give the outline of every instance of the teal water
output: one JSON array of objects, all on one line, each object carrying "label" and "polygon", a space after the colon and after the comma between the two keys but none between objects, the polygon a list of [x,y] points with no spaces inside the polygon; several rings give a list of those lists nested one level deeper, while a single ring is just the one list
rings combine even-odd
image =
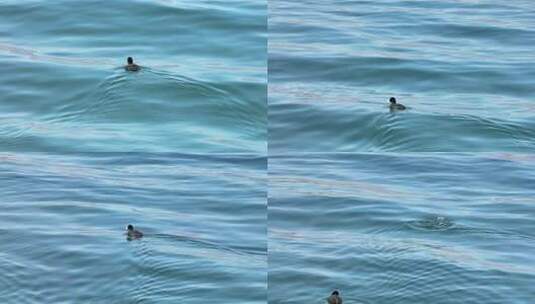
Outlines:
[{"label": "teal water", "polygon": [[[535,121],[533,101],[535,8],[530,1],[463,0],[293,1],[200,0],[70,1],[7,1],[0,1],[0,210],[0,303],[266,303],[309,303],[324,303],[332,289],[339,288],[346,303],[440,303],[531,304],[535,298],[534,175]],[[123,231],[129,222],[145,233],[142,239],[128,240]],[[409,107],[407,111],[391,113],[386,104],[391,95]],[[133,74],[122,69],[126,56],[133,56],[143,70]]]},{"label": "teal water", "polygon": [[282,155],[269,157],[268,245],[269,285],[268,303],[323,303],[333,289],[339,289],[345,303],[400,303],[440,303],[529,304],[535,299],[535,254],[535,156],[528,154],[498,153],[428,154],[332,154],[319,153],[297,156]]},{"label": "teal water", "polygon": [[[275,154],[293,151],[328,152],[419,152],[510,151],[531,152],[535,146],[535,122],[533,99],[535,71],[533,46],[535,42],[535,8],[532,1],[421,1],[417,0],[341,1],[336,2],[321,0],[289,1],[274,0],[269,2],[269,147]],[[390,95],[409,107],[408,111],[390,114],[387,106]]]},{"label": "teal water", "polygon": [[[0,216],[0,303],[265,303],[267,290],[266,188],[267,86],[267,61],[266,1],[228,1],[59,1],[0,1],[0,194],[2,198]],[[142,239],[128,241],[124,233],[128,223],[145,233]],[[127,72],[122,68],[129,55],[143,68],[137,73]]]},{"label": "teal water", "polygon": [[[205,153],[210,152],[265,153],[267,132],[266,87],[266,1],[147,1],[94,1],[1,1],[0,6],[0,121],[0,151],[70,152],[75,151],[135,151]],[[138,73],[127,73],[122,68],[127,56],[132,56],[144,69]]]},{"label": "teal water", "polygon": [[[529,304],[535,297],[532,286],[535,281],[534,159],[535,129],[533,110],[534,46],[535,8],[530,1],[420,1],[416,0],[342,1],[307,0],[303,1],[269,1],[268,96],[269,110],[268,253],[268,303],[323,303],[334,289],[339,289],[345,303],[441,303]],[[405,111],[390,112],[387,101],[392,95],[409,108]]]},{"label": "teal water", "polygon": [[[231,155],[203,156],[187,154],[105,153],[65,154],[23,153],[0,153],[0,188],[2,200],[0,216],[0,303],[266,303],[267,246],[266,231],[266,158],[249,155]],[[127,224],[132,224],[146,235],[141,239],[128,241],[124,233]]]}]

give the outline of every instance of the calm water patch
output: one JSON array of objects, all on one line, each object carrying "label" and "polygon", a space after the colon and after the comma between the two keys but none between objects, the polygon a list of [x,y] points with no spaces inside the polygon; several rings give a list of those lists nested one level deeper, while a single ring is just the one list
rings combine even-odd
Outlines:
[{"label": "calm water patch", "polygon": [[[205,156],[186,154],[106,153],[65,154],[17,153],[2,153],[0,157],[0,188],[2,199],[0,218],[0,240],[2,247],[0,254],[0,269],[4,275],[0,279],[0,299],[2,303],[181,303],[265,303],[267,286],[266,193],[266,158],[243,154]],[[141,239],[128,241],[125,232],[126,224],[132,224],[145,234]]]},{"label": "calm water patch", "polygon": [[269,303],[323,303],[333,289],[340,289],[345,303],[512,303],[519,304],[530,303],[535,295],[531,284],[535,281],[535,219],[535,190],[535,159],[532,155],[499,153],[471,154],[318,154],[270,156],[269,163]]},{"label": "calm water patch", "polygon": [[[419,1],[326,1],[322,0],[290,1],[270,0],[269,21],[270,38],[269,53],[269,134],[270,150],[279,153],[294,151],[325,152],[382,152],[386,151],[419,152],[509,151],[530,152],[535,146],[535,133],[533,95],[533,81],[535,74],[533,46],[535,42],[535,9],[530,1]],[[389,113],[387,105],[391,95],[410,108],[406,112]]]}]

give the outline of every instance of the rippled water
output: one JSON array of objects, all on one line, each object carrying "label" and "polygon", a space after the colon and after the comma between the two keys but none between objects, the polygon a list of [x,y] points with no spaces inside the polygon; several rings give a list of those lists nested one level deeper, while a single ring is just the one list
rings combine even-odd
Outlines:
[{"label": "rippled water", "polygon": [[[533,99],[535,72],[533,46],[535,42],[535,8],[532,1],[417,1],[382,0],[378,1],[333,1],[317,0],[293,1],[272,0],[269,4],[269,151],[355,152],[386,151],[442,152],[451,151],[532,151],[535,146],[535,122]],[[387,105],[389,96],[395,96],[409,108],[406,112],[389,113]]]},{"label": "rippled water", "polygon": [[[178,154],[97,153],[60,155],[12,153],[1,153],[0,158],[0,186],[2,198],[2,210],[0,214],[0,271],[0,298],[3,303],[265,303],[266,295],[267,249],[266,232],[266,158],[243,155],[201,156]],[[142,239],[127,241],[124,231],[129,222],[145,234]]]},{"label": "rippled water", "polygon": [[498,153],[474,154],[436,154],[309,154],[305,156],[278,156],[269,158],[269,303],[323,303],[333,289],[339,288],[345,303],[523,303],[532,303],[535,298],[533,287],[535,280],[535,189],[535,159],[534,155]]},{"label": "rippled water", "polygon": [[[104,151],[175,151],[200,153],[213,152],[246,152],[265,153],[266,145],[266,1],[85,1],[77,2],[63,1],[1,1],[0,6],[0,94],[2,101],[0,105],[0,151]],[[138,73],[127,73],[122,68],[127,56],[132,56],[144,69]]]},{"label": "rippled water", "polygon": [[[535,189],[535,146],[534,83],[535,7],[531,1],[462,0],[292,1],[229,0],[21,1],[0,1],[0,245],[0,303],[266,303],[323,303],[333,289],[339,289],[346,303],[440,303],[531,304],[535,298]],[[393,95],[409,109],[391,113],[386,101]],[[125,225],[133,224],[145,234],[142,239],[127,239]],[[129,55],[143,68],[137,73],[125,72],[123,66]]]},{"label": "rippled water", "polygon": [[[534,155],[535,139],[533,96],[535,24],[535,8],[530,1],[410,1],[388,0],[372,1],[272,0],[269,6],[269,90],[269,173],[268,224],[269,254],[268,303],[323,303],[334,289],[340,290],[345,303],[508,303],[531,304],[535,296],[532,286],[535,281],[535,246]],[[405,111],[389,112],[388,100],[392,95],[409,108]]]},{"label": "rippled water", "polygon": [[[0,1],[0,193],[2,199],[0,217],[0,303],[265,303],[267,283],[266,196],[267,76],[266,1],[156,1],[38,1]],[[124,232],[127,224],[133,224],[145,234],[142,239],[128,241]],[[128,55],[143,67],[139,73],[127,72],[122,68]]]}]

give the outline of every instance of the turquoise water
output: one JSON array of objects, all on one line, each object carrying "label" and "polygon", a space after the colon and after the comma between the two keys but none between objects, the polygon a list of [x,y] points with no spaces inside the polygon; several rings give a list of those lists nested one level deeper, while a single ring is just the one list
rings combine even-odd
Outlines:
[{"label": "turquoise water", "polygon": [[[535,8],[532,1],[421,1],[417,0],[341,1],[310,0],[300,1],[272,0],[269,5],[269,150],[279,154],[291,151],[331,152],[415,152],[514,151],[531,152],[535,147],[535,122],[533,98],[535,71],[533,46],[535,42]],[[389,96],[394,96],[410,110],[390,114],[387,106]]]},{"label": "turquoise water", "polygon": [[[274,304],[323,303],[334,289],[339,289],[345,303],[387,304],[441,303],[529,304],[535,299],[535,257],[534,157],[535,137],[533,97],[535,25],[535,8],[531,1],[416,1],[384,0],[374,1],[269,1],[268,96],[269,107],[268,302]],[[390,112],[387,101],[392,95],[409,108],[405,111]]]},{"label": "turquoise water", "polygon": [[[39,153],[0,153],[0,182],[2,194],[2,210],[0,214],[0,271],[0,302],[7,303],[265,303],[266,295],[267,250],[266,231],[266,158],[248,155],[236,156],[231,155],[205,156],[182,154],[110,153],[94,153],[58,155]],[[132,224],[146,235],[142,239],[128,241],[124,233],[127,224]]]},{"label": "turquoise water", "polygon": [[[0,6],[0,95],[2,99],[0,106],[0,151],[70,152],[75,151],[134,151],[202,153],[213,152],[265,153],[267,132],[266,87],[266,1],[171,1],[1,1]],[[145,68],[140,73],[128,73],[121,69],[129,55]]]},{"label": "turquoise water", "polygon": [[535,299],[533,284],[535,280],[535,189],[535,155],[501,153],[425,154],[318,154],[299,156],[272,156],[269,160],[269,280],[268,303],[323,303],[333,289],[339,288],[345,303],[441,303],[529,304]]},{"label": "turquoise water", "polygon": [[[266,1],[0,1],[0,194],[2,198],[0,217],[0,303],[265,303],[267,289],[266,189],[267,85]],[[142,239],[128,241],[124,233],[128,223],[145,233]],[[125,72],[123,66],[129,55],[143,68],[137,73]]]},{"label": "turquoise water", "polygon": [[[21,1],[0,1],[0,245],[0,303],[266,303],[323,303],[333,289],[340,289],[345,304],[436,303],[532,304],[535,294],[532,287],[535,280],[535,155],[535,120],[533,99],[535,72],[535,7],[531,1],[461,0],[433,1],[414,0],[344,1],[247,0]],[[392,95],[409,108],[404,112],[390,112],[386,102]],[[124,232],[128,223],[145,233],[142,239],[128,240]],[[127,72],[122,68],[129,55],[143,68],[138,73]]]}]

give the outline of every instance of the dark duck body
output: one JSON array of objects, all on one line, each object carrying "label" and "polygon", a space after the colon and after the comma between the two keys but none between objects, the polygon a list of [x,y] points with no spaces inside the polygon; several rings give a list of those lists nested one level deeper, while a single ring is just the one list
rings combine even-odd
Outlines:
[{"label": "dark duck body", "polygon": [[130,239],[138,239],[143,237],[143,233],[135,229],[134,229],[133,225],[128,225],[127,228],[127,238]]},{"label": "dark duck body", "polygon": [[342,304],[343,302],[342,298],[340,296],[338,291],[336,290],[334,291],[333,291],[331,295],[327,298],[327,303],[330,304]]},{"label": "dark duck body", "polygon": [[397,103],[396,98],[392,97],[389,100],[390,104],[389,106],[390,110],[395,111],[401,110],[405,110],[407,108],[402,104]]},{"label": "dark duck body", "polygon": [[127,60],[127,65],[124,67],[126,71],[138,71],[140,70],[140,66],[134,63],[134,62],[132,57],[128,57]]}]

